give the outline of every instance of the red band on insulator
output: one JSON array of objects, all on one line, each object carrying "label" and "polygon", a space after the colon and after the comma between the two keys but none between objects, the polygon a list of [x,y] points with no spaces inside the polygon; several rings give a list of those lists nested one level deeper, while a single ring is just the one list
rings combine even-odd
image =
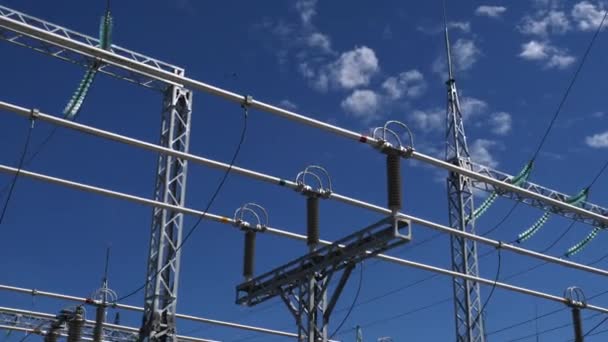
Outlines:
[{"label": "red band on insulator", "polygon": [[359,141],[363,143],[367,142],[368,137],[367,139],[367,137],[362,135],[359,140]]}]

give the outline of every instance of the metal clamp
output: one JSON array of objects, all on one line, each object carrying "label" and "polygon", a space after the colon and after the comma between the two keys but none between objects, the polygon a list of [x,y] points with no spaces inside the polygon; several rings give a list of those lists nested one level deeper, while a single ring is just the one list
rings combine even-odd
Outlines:
[{"label": "metal clamp", "polygon": [[[250,202],[245,204],[241,207],[237,208],[234,214],[234,225],[244,231],[253,230],[259,232],[263,232],[268,228],[269,217],[267,212],[265,208],[255,203]],[[257,222],[253,227],[249,222],[245,220],[245,215],[251,215]]]},{"label": "metal clamp", "polygon": [[[307,196],[326,198],[330,197],[333,191],[331,177],[325,168],[317,165],[309,165],[302,171],[297,174],[295,181],[297,185],[296,190]],[[311,176],[317,181],[317,188],[315,188],[306,182],[306,176]],[[320,176],[318,172],[321,172]]]},{"label": "metal clamp", "polygon": [[[414,142],[413,133],[407,125],[397,120],[389,120],[383,126],[374,128],[372,132],[372,137],[378,141],[376,148],[385,153],[397,153],[405,157],[409,157],[414,151]],[[395,125],[402,129],[407,135],[409,139],[409,145],[405,145],[403,144],[399,134],[396,130],[389,127]],[[392,142],[388,141],[392,138]]]},{"label": "metal clamp", "polygon": [[587,301],[583,291],[580,287],[572,286],[567,288],[564,292],[564,296],[568,301],[567,305],[570,307],[583,308],[587,306]]}]

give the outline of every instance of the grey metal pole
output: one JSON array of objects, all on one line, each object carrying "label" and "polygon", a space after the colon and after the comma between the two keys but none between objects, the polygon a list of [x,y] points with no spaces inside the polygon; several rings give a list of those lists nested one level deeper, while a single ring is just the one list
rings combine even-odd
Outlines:
[{"label": "grey metal pole", "polygon": [[575,342],[584,342],[584,336],[582,324],[581,313],[581,309],[578,307],[573,307],[571,311],[572,311],[572,315],[574,331],[574,338]]}]

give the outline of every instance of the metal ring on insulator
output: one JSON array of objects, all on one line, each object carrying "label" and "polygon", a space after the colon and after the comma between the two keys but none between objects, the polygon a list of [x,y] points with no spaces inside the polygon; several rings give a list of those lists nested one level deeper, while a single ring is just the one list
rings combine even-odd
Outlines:
[{"label": "metal ring on insulator", "polygon": [[[250,202],[236,209],[233,218],[236,226],[244,230],[254,229],[258,231],[264,231],[269,223],[269,218],[268,213],[265,208],[255,203]],[[251,216],[255,219],[257,223],[252,227],[246,220],[247,215]]]},{"label": "metal ring on insulator", "polygon": [[[413,134],[410,128],[402,122],[394,120],[390,120],[385,123],[384,126],[375,128],[372,133],[372,137],[378,141],[378,148],[383,151],[390,150],[397,150],[406,155],[414,150],[414,139]],[[409,141],[409,145],[405,146],[402,142],[400,135],[406,133]],[[390,126],[396,126],[405,132],[399,132]]]},{"label": "metal ring on insulator", "polygon": [[578,287],[574,286],[572,286],[567,288],[564,292],[564,296],[568,301],[570,306],[572,306],[583,307],[587,305],[586,297],[582,289]]},{"label": "metal ring on insulator", "polygon": [[[310,165],[296,175],[295,181],[297,185],[297,191],[307,194],[311,193],[315,193],[323,197],[329,197],[333,191],[331,177],[326,169],[320,166],[316,165]],[[317,187],[316,188],[312,185],[308,183],[306,177],[308,176],[313,177],[316,182]]]}]

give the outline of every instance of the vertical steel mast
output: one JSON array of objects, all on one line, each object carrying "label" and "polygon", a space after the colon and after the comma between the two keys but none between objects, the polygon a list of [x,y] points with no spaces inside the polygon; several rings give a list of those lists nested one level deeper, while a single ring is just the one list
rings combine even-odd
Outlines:
[{"label": "vertical steel mast", "polygon": [[[182,241],[183,214],[165,209],[155,208],[153,212],[152,226],[145,292],[145,301],[143,322],[140,335],[140,340],[147,341],[176,341],[176,324],[175,320],[181,253],[179,247]],[[165,90],[161,127],[160,145],[170,148],[177,151],[188,152],[192,106],[192,94],[189,90],[176,86],[171,85]],[[187,161],[160,153],[158,161],[158,168],[154,194],[155,200],[179,206],[184,206],[187,174]]]},{"label": "vertical steel mast", "polygon": [[[461,167],[471,169],[471,163],[455,79],[453,73],[447,22],[444,2],[444,24],[448,71],[449,77],[447,82],[446,143],[446,160]],[[479,283],[458,278],[453,278],[456,337],[456,342],[485,342]],[[448,177],[447,182],[449,213],[449,223],[452,228],[475,234],[474,219],[469,220],[474,210],[474,203],[471,180],[464,176],[451,172]],[[460,273],[479,277],[477,250],[476,242],[459,237],[451,235],[451,247],[452,269]]]}]

